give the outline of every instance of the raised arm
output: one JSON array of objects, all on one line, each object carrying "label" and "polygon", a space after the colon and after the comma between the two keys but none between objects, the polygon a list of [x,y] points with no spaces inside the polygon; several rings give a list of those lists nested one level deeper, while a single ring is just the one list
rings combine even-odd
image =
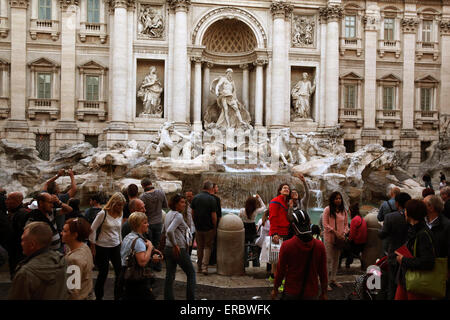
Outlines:
[{"label": "raised arm", "polygon": [[60,176],[64,175],[64,169],[60,169],[55,176],[46,181],[43,188],[43,191],[47,191],[48,189],[48,185],[57,180]]},{"label": "raised arm", "polygon": [[70,198],[72,198],[76,195],[77,189],[76,182],[74,177],[74,173],[72,169],[69,169],[68,172],[69,175],[71,180],[71,186],[68,192]]}]

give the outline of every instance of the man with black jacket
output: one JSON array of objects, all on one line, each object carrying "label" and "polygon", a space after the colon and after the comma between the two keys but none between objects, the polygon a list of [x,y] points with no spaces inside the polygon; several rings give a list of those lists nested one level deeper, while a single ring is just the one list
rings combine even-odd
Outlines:
[{"label": "man with black jacket", "polygon": [[446,218],[450,219],[450,186],[446,186],[440,190],[440,195],[444,204],[443,214]]},{"label": "man with black jacket", "polygon": [[[443,204],[441,200],[438,196],[433,195],[429,195],[423,200],[427,208],[427,216],[425,217],[425,221],[428,227],[431,231],[434,237],[434,246],[436,251],[437,257],[450,257],[450,220],[445,217],[442,213],[443,209]],[[449,298],[449,283],[447,283],[447,298]]]},{"label": "man with black jacket", "polygon": [[382,229],[379,234],[380,239],[385,239],[387,246],[388,260],[389,270],[388,275],[387,298],[389,300],[393,300],[395,296],[395,292],[397,287],[396,276],[398,268],[398,264],[396,260],[396,255],[394,251],[403,245],[404,245],[408,238],[408,225],[405,218],[404,209],[407,201],[411,199],[410,195],[403,192],[395,196],[395,204],[398,209],[396,212],[389,213],[384,217],[384,221]]}]

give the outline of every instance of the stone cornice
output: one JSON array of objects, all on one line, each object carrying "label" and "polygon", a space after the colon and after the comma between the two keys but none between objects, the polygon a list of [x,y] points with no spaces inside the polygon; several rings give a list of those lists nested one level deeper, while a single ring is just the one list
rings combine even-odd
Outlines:
[{"label": "stone cornice", "polygon": [[412,18],[403,18],[401,22],[402,27],[403,29],[403,33],[416,33],[418,25],[419,25],[419,19],[410,17]]},{"label": "stone cornice", "polygon": [[168,0],[168,4],[170,8],[171,9],[177,11],[177,10],[181,10],[188,11],[191,4],[191,0]]},{"label": "stone cornice", "polygon": [[338,21],[342,18],[343,14],[343,7],[340,5],[329,5],[329,6],[322,8],[319,9],[319,15],[323,24],[326,21],[330,22],[334,21]]},{"label": "stone cornice", "polygon": [[268,64],[268,60],[266,59],[261,58],[257,58],[256,61],[253,62],[253,65],[256,66],[263,66],[267,64]]},{"label": "stone cornice", "polygon": [[29,2],[29,0],[11,0],[9,1],[11,8],[18,8],[27,9]]},{"label": "stone cornice", "polygon": [[271,4],[270,9],[272,14],[274,18],[289,18],[293,10],[293,6],[290,3],[282,1],[273,1]]},{"label": "stone cornice", "polygon": [[440,22],[440,33],[441,35],[450,36],[450,20],[444,20]]}]

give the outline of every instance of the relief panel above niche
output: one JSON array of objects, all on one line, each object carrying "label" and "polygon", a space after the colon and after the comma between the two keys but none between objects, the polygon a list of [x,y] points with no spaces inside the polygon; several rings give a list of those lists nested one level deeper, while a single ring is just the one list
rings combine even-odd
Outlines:
[{"label": "relief panel above niche", "polygon": [[293,48],[315,48],[315,43],[316,21],[316,17],[312,15],[294,15],[292,23],[292,36],[291,43]]},{"label": "relief panel above niche", "polygon": [[145,39],[164,40],[165,32],[165,15],[164,6],[160,5],[154,5],[139,3],[138,9],[137,24],[137,39]]}]

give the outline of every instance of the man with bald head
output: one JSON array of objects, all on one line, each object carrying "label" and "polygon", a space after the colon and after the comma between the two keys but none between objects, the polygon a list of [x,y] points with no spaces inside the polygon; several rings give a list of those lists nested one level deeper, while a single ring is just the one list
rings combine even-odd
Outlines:
[{"label": "man with bald head", "polygon": [[[427,216],[425,217],[425,221],[428,227],[432,231],[433,237],[433,241],[437,256],[438,257],[450,257],[450,220],[445,217],[442,213],[444,205],[442,201],[438,196],[434,195],[429,195],[423,200],[427,208]],[[447,299],[449,296],[449,286],[447,282]]]},{"label": "man with bald head", "polygon": [[28,211],[23,205],[23,194],[20,192],[12,192],[8,194],[6,201],[6,206],[8,213],[8,219],[11,226],[12,232],[8,248],[9,260],[10,275],[12,280],[15,269],[19,261],[23,259],[24,257],[22,253],[21,242],[21,238],[26,222],[28,218]]},{"label": "man with bald head", "polygon": [[[128,208],[130,213],[139,212],[146,213],[145,203],[141,200],[137,198],[138,199],[132,199],[129,203]],[[127,219],[127,221],[122,225],[122,238],[124,238],[132,231]]]},{"label": "man with bald head", "polygon": [[68,290],[66,282],[66,273],[67,265],[63,255],[60,253],[50,249],[53,233],[49,225],[44,222],[32,222],[25,227],[21,242],[23,253],[26,257],[18,266],[17,270],[11,285],[8,298],[10,300],[64,300],[68,298]]},{"label": "man with bald head", "polygon": [[380,208],[378,213],[377,218],[380,222],[384,221],[384,219],[385,215],[392,212],[396,212],[398,209],[395,204],[395,197],[401,192],[399,188],[395,186],[394,186],[389,190],[389,195],[390,199],[386,201],[383,202]]}]

